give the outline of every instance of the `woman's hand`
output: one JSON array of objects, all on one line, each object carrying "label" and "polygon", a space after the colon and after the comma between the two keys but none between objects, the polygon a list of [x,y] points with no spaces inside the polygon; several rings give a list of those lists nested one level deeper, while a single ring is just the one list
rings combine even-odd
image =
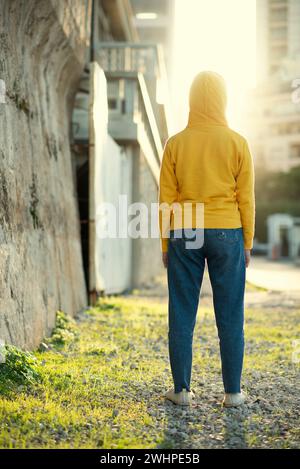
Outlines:
[{"label": "woman's hand", "polygon": [[162,255],[162,261],[165,268],[167,268],[168,264],[168,254],[167,252],[163,252]]},{"label": "woman's hand", "polygon": [[249,249],[245,249],[244,251],[245,255],[246,269],[249,266],[251,257],[251,250]]}]

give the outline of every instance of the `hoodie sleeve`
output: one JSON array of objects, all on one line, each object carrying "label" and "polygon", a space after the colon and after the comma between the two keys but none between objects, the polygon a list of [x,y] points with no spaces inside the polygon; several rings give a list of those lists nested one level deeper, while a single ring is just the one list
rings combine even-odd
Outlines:
[{"label": "hoodie sleeve", "polygon": [[167,252],[168,248],[169,227],[171,214],[171,205],[177,201],[178,192],[177,191],[177,179],[175,173],[175,164],[172,158],[169,141],[167,141],[165,145],[163,155],[160,173],[159,190],[159,223],[161,243],[161,248],[162,252]]},{"label": "hoodie sleeve", "polygon": [[243,229],[244,241],[244,249],[252,249],[253,245],[254,232],[255,228],[255,198],[254,187],[255,183],[253,159],[252,158],[247,141],[245,140],[243,144],[243,148],[240,157],[239,170],[237,178],[236,193],[241,219]]}]

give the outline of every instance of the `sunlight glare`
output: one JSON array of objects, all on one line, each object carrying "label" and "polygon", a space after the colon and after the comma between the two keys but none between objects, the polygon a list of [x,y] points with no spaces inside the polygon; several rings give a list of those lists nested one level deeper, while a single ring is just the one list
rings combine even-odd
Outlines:
[{"label": "sunlight glare", "polygon": [[228,104],[227,115],[230,126],[238,130],[241,123],[241,114],[246,91],[250,88],[255,86],[256,66],[256,13],[255,0],[176,0],[175,11],[175,19],[173,45],[173,51],[170,86],[174,113],[178,117],[175,126],[177,132],[186,126],[188,111],[188,95],[189,87],[194,76],[202,70],[213,70],[219,72],[226,80],[228,92]]}]

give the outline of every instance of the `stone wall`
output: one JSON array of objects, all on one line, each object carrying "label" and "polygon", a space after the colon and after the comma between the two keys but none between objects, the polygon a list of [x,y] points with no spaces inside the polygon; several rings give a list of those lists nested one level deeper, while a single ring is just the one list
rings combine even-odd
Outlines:
[{"label": "stone wall", "polygon": [[54,324],[56,310],[60,309],[72,315],[85,305],[87,300],[83,272],[77,203],[73,178],[69,136],[73,97],[87,56],[91,7],[90,0],[1,0],[0,25],[0,79],[4,80],[6,89],[5,103],[0,103],[0,338],[24,348],[32,348],[38,345],[43,336],[49,334]]}]

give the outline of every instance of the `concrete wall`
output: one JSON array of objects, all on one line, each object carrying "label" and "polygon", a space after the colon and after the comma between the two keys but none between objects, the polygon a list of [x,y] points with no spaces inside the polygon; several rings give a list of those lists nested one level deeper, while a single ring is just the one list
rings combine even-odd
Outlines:
[{"label": "concrete wall", "polygon": [[[132,155],[129,147],[120,147],[108,134],[105,144],[102,163],[97,180],[96,201],[96,212],[95,216],[96,224],[95,254],[96,260],[96,289],[98,292],[105,291],[106,294],[117,294],[129,289],[131,285],[132,249],[132,241],[130,237],[126,236],[128,220],[126,214],[126,203],[131,205],[132,189]],[[116,228],[116,237],[101,238],[100,233],[105,229],[103,221],[104,214],[108,217],[109,213],[103,211],[103,202],[110,205],[110,209],[113,217],[111,227],[113,236],[114,228]],[[124,212],[122,209],[122,204],[124,207]]]},{"label": "concrete wall", "polygon": [[[133,287],[138,287],[150,285],[153,279],[163,271],[161,257],[159,238],[149,238],[142,238],[134,239],[132,249],[133,254],[132,271],[132,283]],[[151,213],[150,211],[151,203],[157,203],[158,199],[158,188],[148,164],[138,144],[133,150],[133,202],[140,202],[144,204],[148,207],[148,225],[150,231],[150,219]]]},{"label": "concrete wall", "polygon": [[82,264],[77,204],[73,179],[69,137],[70,130],[69,126],[74,93],[84,65],[89,33],[90,0],[1,0],[0,31],[0,79],[5,80],[6,90],[5,104],[0,105],[0,338],[25,348],[32,348],[38,345],[43,336],[49,333],[54,324],[56,310],[61,309],[72,315],[87,303]]}]

